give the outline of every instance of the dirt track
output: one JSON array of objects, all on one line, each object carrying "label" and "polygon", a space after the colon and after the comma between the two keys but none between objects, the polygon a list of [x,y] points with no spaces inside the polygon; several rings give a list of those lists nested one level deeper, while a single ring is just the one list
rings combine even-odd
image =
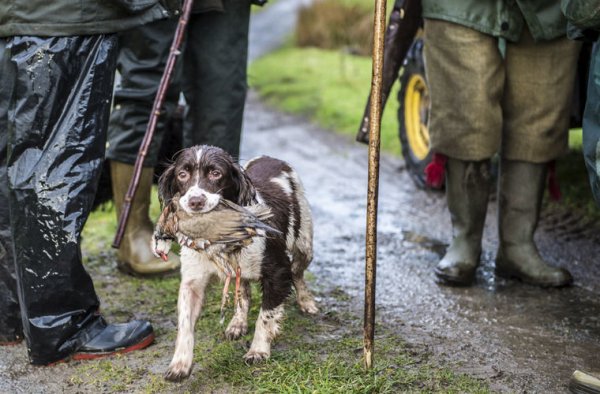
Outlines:
[{"label": "dirt track", "polygon": [[[537,238],[543,254],[551,263],[569,268],[575,276],[576,287],[558,290],[543,290],[516,282],[497,279],[492,275],[496,244],[496,203],[491,201],[485,233],[483,265],[478,272],[476,286],[466,289],[443,287],[434,283],[433,269],[451,238],[449,218],[442,193],[416,190],[400,159],[383,155],[380,185],[377,302],[380,319],[397,325],[399,332],[411,343],[424,345],[442,359],[455,362],[456,369],[487,379],[497,390],[552,392],[563,391],[573,369],[600,370],[600,265],[597,259],[600,247],[595,237],[567,236],[569,216],[554,212],[546,214]],[[302,176],[315,217],[315,259],[311,269],[320,285],[330,288],[339,287],[353,296],[358,310],[362,309],[364,282],[364,238],[366,202],[367,147],[320,129],[302,120],[269,111],[252,94],[247,107],[246,132],[244,136],[242,160],[262,153],[288,160]]]}]

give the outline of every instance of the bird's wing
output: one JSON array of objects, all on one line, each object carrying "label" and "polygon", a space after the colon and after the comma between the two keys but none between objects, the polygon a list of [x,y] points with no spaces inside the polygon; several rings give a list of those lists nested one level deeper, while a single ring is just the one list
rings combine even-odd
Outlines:
[{"label": "bird's wing", "polygon": [[265,236],[267,232],[274,233],[279,233],[279,231],[261,221],[272,217],[271,211],[268,206],[258,204],[247,207],[242,207],[228,200],[222,199],[220,203],[216,208],[209,212],[196,214],[188,214],[179,209],[177,213],[178,221],[177,226],[177,230],[189,238],[196,240],[205,240],[212,244],[217,243],[223,244],[236,243],[243,243],[250,238],[257,236]]}]

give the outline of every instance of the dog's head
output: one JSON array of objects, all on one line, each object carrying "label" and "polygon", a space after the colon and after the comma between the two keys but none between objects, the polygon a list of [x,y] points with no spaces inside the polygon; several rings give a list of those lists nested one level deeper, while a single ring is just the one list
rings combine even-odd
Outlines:
[{"label": "dog's head", "polygon": [[162,206],[169,204],[174,195],[179,194],[179,204],[187,213],[201,213],[208,212],[218,205],[221,197],[235,202],[240,205],[249,205],[255,200],[255,191],[249,179],[242,169],[227,152],[218,147],[202,145],[184,149],[175,157],[174,161],[164,172],[159,179],[158,186],[159,198]]}]

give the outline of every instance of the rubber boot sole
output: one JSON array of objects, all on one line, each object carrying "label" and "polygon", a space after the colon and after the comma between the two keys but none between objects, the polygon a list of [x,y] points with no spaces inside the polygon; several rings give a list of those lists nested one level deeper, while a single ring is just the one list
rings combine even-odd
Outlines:
[{"label": "rubber boot sole", "polygon": [[517,280],[524,283],[535,286],[545,288],[560,288],[569,286],[573,283],[572,279],[568,281],[559,283],[553,282],[547,282],[530,280],[526,278],[524,278],[514,271],[500,268],[495,268],[495,275],[502,278],[512,280]]},{"label": "rubber boot sole", "polygon": [[156,335],[152,333],[141,341],[135,344],[128,347],[123,348],[108,352],[77,352],[71,356],[72,360],[90,360],[102,358],[107,357],[118,354],[123,354],[134,351],[143,349],[147,347],[153,343]]},{"label": "rubber boot sole", "polygon": [[18,345],[22,343],[23,339],[16,339],[18,340],[11,341],[7,341],[1,342],[0,340],[0,347],[5,346],[14,346]]},{"label": "rubber boot sole", "polygon": [[465,274],[461,276],[452,276],[437,268],[433,269],[436,276],[436,283],[442,285],[457,287],[465,287],[469,286],[473,284],[475,280],[475,274],[476,268],[472,270],[472,272]]},{"label": "rubber boot sole", "polygon": [[91,360],[104,358],[119,354],[123,354],[138,350],[144,349],[153,343],[155,339],[155,335],[156,334],[152,333],[141,341],[135,344],[128,347],[123,348],[108,352],[77,352],[63,359],[52,362],[48,364],[39,365],[45,367],[51,367],[60,364],[68,363],[70,361],[74,361]]},{"label": "rubber boot sole", "polygon": [[125,274],[138,278],[164,278],[176,276],[179,273],[180,267],[175,268],[170,270],[160,272],[148,273],[142,273],[135,271],[129,263],[125,262],[117,261],[117,267],[119,271]]}]

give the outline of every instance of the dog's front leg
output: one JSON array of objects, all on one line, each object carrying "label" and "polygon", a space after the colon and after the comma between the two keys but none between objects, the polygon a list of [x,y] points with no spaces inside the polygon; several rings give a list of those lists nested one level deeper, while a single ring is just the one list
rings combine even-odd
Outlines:
[{"label": "dog's front leg", "polygon": [[179,291],[178,306],[178,331],[174,355],[164,379],[174,381],[178,381],[190,375],[193,357],[194,335],[194,329],[195,323],[200,313],[203,300],[203,295],[206,284],[198,280],[194,280],[181,283]]},{"label": "dog's front leg", "polygon": [[226,330],[225,333],[226,338],[230,340],[234,340],[246,334],[248,328],[247,317],[250,305],[251,291],[249,280],[242,280],[240,286],[240,297],[239,304],[235,306],[235,313]]},{"label": "dog's front leg", "polygon": [[[189,376],[192,368],[194,340],[194,326],[200,314],[205,290],[210,279],[213,274],[210,270],[210,264],[200,258],[200,254],[183,247],[181,256],[182,270],[182,280],[179,291],[178,306],[178,330],[175,351],[171,362],[165,375],[165,379],[173,381],[178,381]],[[190,255],[194,257],[190,262]]]}]

